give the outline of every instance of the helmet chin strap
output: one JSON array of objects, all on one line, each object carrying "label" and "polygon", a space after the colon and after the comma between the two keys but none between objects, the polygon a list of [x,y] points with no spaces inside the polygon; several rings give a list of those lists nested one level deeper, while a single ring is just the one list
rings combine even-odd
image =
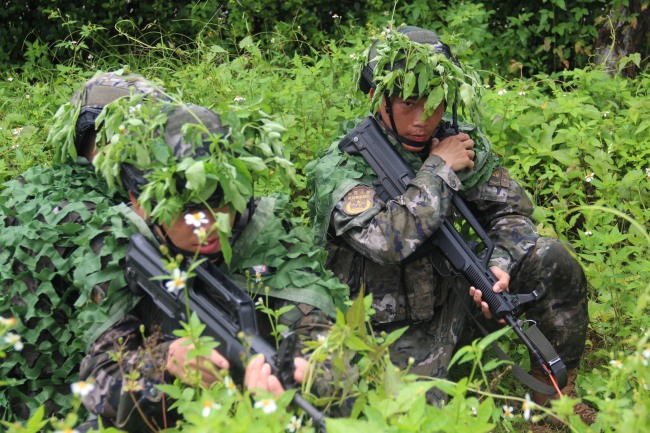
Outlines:
[{"label": "helmet chin strap", "polygon": [[[428,155],[429,150],[431,146],[433,138],[437,131],[438,127],[434,132],[426,141],[417,141],[411,140],[399,134],[394,118],[392,110],[392,102],[388,93],[389,92],[384,92],[385,106],[385,110],[389,117],[391,128],[392,129],[387,131],[397,140],[401,143],[403,143],[413,147],[423,148],[419,153]],[[380,119],[386,123],[380,113],[377,113]]]}]

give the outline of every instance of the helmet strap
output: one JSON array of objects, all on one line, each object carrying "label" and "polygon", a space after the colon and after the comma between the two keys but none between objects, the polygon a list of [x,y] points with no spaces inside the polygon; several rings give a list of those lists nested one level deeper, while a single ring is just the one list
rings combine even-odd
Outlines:
[{"label": "helmet strap", "polygon": [[[389,118],[391,129],[392,130],[388,130],[389,134],[393,136],[397,140],[402,143],[415,147],[424,147],[422,151],[417,153],[424,153],[428,154],[429,149],[432,143],[432,140],[438,130],[434,131],[434,133],[427,141],[421,142],[411,140],[399,134],[394,118],[392,107],[392,101],[387,91],[384,92],[385,106],[385,110]],[[378,113],[379,119],[386,123],[380,113]]]}]

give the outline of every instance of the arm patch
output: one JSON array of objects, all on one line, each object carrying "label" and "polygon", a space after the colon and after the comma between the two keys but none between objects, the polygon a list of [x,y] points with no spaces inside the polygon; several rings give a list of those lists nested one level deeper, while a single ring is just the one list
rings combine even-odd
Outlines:
[{"label": "arm patch", "polygon": [[348,192],[337,206],[342,212],[349,216],[357,215],[371,208],[374,202],[375,190],[372,188],[365,186],[357,186]]}]

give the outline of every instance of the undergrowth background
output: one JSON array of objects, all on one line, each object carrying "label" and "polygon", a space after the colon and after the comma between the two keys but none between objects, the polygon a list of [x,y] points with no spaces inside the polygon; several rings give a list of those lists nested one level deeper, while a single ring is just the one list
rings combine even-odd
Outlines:
[{"label": "undergrowth background", "polygon": [[[568,240],[575,248],[589,280],[590,331],[577,385],[581,396],[599,409],[599,419],[591,431],[644,431],[650,429],[648,310],[650,295],[648,222],[650,218],[650,76],[647,70],[648,44],[616,58],[613,66],[597,56],[597,40],[608,22],[616,45],[616,24],[634,29],[647,24],[647,2],[545,1],[534,11],[521,7],[520,2],[462,2],[448,5],[432,1],[391,2],[381,1],[196,1],[174,6],[166,2],[107,1],[102,7],[50,0],[46,2],[10,2],[0,14],[9,24],[0,33],[5,48],[0,59],[0,183],[10,179],[34,164],[50,164],[53,150],[44,144],[55,111],[94,72],[124,68],[158,81],[186,101],[210,107],[220,101],[260,108],[280,116],[287,130],[282,139],[298,171],[298,182],[286,191],[294,198],[295,216],[307,223],[307,199],[302,168],[340,135],[340,122],[367,113],[368,102],[352,82],[352,66],[374,34],[380,33],[390,19],[437,30],[455,50],[462,61],[478,69],[485,85],[483,128],[515,178],[519,179],[534,200],[539,232]],[[490,384],[479,375],[455,384],[442,384],[453,397],[445,411],[423,404],[423,384],[385,368],[355,389],[368,398],[360,399],[353,417],[332,423],[329,431],[348,431],[352,428],[374,428],[380,431],[525,431],[529,425],[518,415],[514,418],[503,417],[501,406],[509,403],[505,396],[522,399],[526,391],[509,378]],[[259,431],[260,425],[237,424],[232,420],[248,418],[250,401],[240,398],[227,417],[215,418],[211,427],[239,431]],[[177,394],[187,407],[185,432],[204,429],[191,413],[201,414],[207,393]],[[38,421],[38,411],[30,424],[5,424],[8,431],[36,431],[67,426]],[[283,430],[291,415],[279,409],[276,420],[267,424],[269,431]],[[340,328],[362,333],[358,315],[340,319]],[[343,334],[328,344],[365,354]],[[483,345],[475,345],[470,363],[486,364]],[[272,181],[259,187],[258,194],[280,190],[281,184]],[[60,416],[75,412],[79,402],[72,395]],[[506,338],[505,344],[523,356],[524,349]],[[208,396],[229,406],[218,389]],[[585,432],[587,427],[572,419],[571,430]],[[567,412],[570,401],[554,407],[555,413]],[[12,324],[2,322],[0,332],[6,336]],[[378,343],[365,334],[368,347]]]}]

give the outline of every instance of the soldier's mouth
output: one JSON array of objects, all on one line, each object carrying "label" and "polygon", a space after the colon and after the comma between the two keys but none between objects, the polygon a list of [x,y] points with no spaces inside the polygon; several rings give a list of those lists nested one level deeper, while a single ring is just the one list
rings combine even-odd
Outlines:
[{"label": "soldier's mouth", "polygon": [[215,238],[211,240],[206,240],[199,248],[199,253],[202,254],[212,254],[218,252],[220,249],[220,242],[218,237]]}]

